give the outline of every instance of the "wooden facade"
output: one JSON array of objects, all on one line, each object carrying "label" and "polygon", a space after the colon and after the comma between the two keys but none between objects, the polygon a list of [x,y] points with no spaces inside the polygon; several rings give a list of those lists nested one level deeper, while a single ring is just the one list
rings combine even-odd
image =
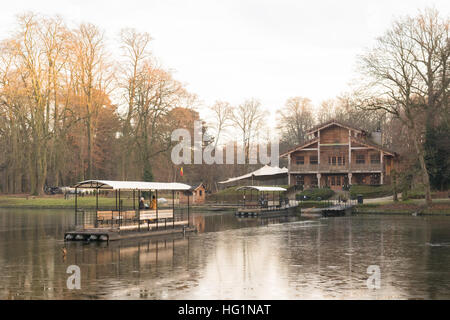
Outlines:
[{"label": "wooden facade", "polygon": [[[200,184],[193,187],[189,190],[192,192],[192,196],[190,198],[191,204],[205,204],[206,192],[205,184],[201,183]],[[183,204],[187,204],[188,200],[187,195],[180,191],[179,196],[179,203]]]},{"label": "wooden facade", "polygon": [[370,140],[368,134],[363,130],[333,120],[310,129],[308,133],[310,139],[305,143],[292,149],[281,155],[288,158],[288,185],[300,185],[306,188],[328,186],[335,190],[339,190],[348,185],[357,184],[377,185],[390,183],[391,172],[395,164],[397,158],[395,153]]}]

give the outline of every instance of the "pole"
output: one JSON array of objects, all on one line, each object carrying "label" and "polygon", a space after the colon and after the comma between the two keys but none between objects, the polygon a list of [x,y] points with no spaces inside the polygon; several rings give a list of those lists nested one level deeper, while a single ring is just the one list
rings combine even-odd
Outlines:
[{"label": "pole", "polygon": [[98,185],[97,183],[96,194],[96,208],[95,227],[98,227]]},{"label": "pole", "polygon": [[75,191],[75,224],[77,227],[77,213],[78,209],[77,206],[78,208],[77,201],[77,195],[78,189],[76,186]]},{"label": "pole", "polygon": [[[140,231],[141,220],[140,219],[140,204],[138,207],[138,231]],[[139,203],[140,202],[141,194],[140,189],[138,192]]]},{"label": "pole", "polygon": [[118,207],[119,213],[119,228],[120,230],[121,222],[121,206],[120,199],[121,201],[120,196],[120,188],[118,191],[119,209]]},{"label": "pole", "polygon": [[159,218],[158,213],[158,190],[155,190],[156,202],[156,229],[158,229],[158,222]]},{"label": "pole", "polygon": [[172,214],[173,226],[173,230],[175,227],[175,212],[174,199],[175,193],[173,189],[172,192],[172,212],[173,210]]},{"label": "pole", "polygon": [[189,204],[190,200],[190,193],[188,190],[188,209],[187,207],[188,211],[188,228],[189,226],[190,221],[189,223],[190,218],[189,220],[190,216],[190,202]]}]

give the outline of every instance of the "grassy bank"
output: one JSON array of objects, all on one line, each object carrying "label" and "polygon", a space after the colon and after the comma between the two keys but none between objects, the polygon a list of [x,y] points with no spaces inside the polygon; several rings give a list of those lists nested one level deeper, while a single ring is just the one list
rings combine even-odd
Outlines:
[{"label": "grassy bank", "polygon": [[[45,197],[47,196],[42,197],[10,196],[0,196],[0,208],[23,208],[46,209],[73,209],[75,205],[75,198],[65,199],[59,196]],[[96,208],[96,201],[95,197],[78,197],[78,206],[84,208]],[[99,198],[99,206],[111,208],[115,207],[115,198]],[[132,199],[123,199],[123,206],[132,206]]]},{"label": "grassy bank", "polygon": [[354,209],[358,213],[394,214],[414,214],[435,215],[441,214],[446,215],[450,215],[450,199],[435,199],[431,207],[424,209],[424,200],[411,200],[395,202],[389,202],[371,203],[359,205]]}]

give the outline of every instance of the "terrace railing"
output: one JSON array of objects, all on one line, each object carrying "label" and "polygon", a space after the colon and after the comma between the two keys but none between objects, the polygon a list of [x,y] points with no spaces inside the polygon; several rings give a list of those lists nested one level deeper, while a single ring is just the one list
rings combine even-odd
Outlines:
[{"label": "terrace railing", "polygon": [[307,172],[315,173],[313,172],[336,173],[345,173],[351,171],[382,171],[382,166],[379,162],[378,164],[374,163],[370,163],[358,164],[354,163],[342,165],[334,165],[326,163],[327,164],[314,165],[316,164],[306,164],[302,165],[292,164],[291,163],[290,172],[298,172],[303,173],[301,172],[309,173]]}]

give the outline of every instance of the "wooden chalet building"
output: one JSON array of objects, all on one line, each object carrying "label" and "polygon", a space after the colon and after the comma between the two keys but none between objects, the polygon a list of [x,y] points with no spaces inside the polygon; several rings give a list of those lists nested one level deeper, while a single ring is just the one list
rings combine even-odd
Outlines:
[{"label": "wooden chalet building", "polygon": [[[192,205],[193,204],[204,204],[205,202],[206,192],[206,188],[204,184],[202,183],[198,183],[200,184],[196,184],[190,188],[191,196],[190,200]],[[177,195],[179,195],[179,203],[183,204],[187,204],[188,202],[188,198],[186,194],[181,192]]]},{"label": "wooden chalet building", "polygon": [[332,190],[341,190],[344,186],[355,184],[377,185],[390,183],[391,171],[397,158],[396,153],[381,146],[381,132],[376,132],[369,134],[365,131],[335,120],[332,120],[314,127],[308,131],[309,140],[302,144],[280,155],[288,158],[288,185],[300,185],[305,188],[329,186]]}]

